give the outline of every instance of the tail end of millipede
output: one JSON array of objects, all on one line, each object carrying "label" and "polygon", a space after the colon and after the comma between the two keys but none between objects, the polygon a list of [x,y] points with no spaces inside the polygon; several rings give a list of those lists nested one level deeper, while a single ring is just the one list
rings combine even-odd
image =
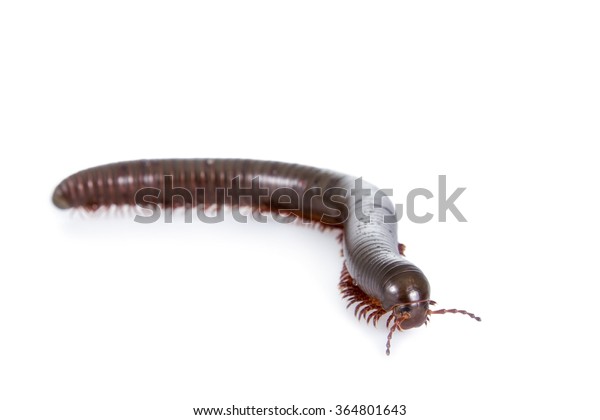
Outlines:
[{"label": "tail end of millipede", "polygon": [[60,209],[67,209],[71,207],[70,203],[66,196],[64,192],[60,187],[60,184],[54,191],[53,195],[52,196],[52,201],[55,206]]}]

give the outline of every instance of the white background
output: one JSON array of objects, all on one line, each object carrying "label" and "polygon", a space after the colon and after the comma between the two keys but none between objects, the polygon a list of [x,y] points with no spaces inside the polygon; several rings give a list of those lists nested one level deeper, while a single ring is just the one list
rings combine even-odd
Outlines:
[{"label": "white background", "polygon": [[[193,417],[192,407],[269,406],[325,407],[333,410],[337,404],[407,404],[407,419],[596,418],[598,367],[598,152],[600,103],[599,10],[596,2],[475,1],[377,2],[329,1],[118,2],[2,2],[0,13],[1,266],[0,295],[0,417],[8,419],[184,419]],[[408,245],[407,256],[427,274],[440,307],[469,309],[484,318],[480,324],[460,315],[436,316],[428,327],[396,335],[390,357],[384,356],[386,331],[357,322],[338,295],[337,284],[342,261],[334,234],[296,226],[250,223],[137,225],[129,214],[92,216],[55,210],[49,199],[56,184],[76,170],[120,160],[173,157],[242,157],[303,163],[360,175],[379,186],[394,189],[395,202],[403,203],[410,188],[428,188],[437,194],[437,174],[447,174],[449,189],[468,188],[456,203],[469,222],[399,223],[400,240]],[[421,200],[416,211],[437,213],[434,201]]]}]

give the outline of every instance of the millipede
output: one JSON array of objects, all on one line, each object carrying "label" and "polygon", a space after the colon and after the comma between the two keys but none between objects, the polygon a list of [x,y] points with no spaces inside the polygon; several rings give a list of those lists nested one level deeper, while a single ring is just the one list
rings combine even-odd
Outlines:
[{"label": "millipede", "polygon": [[63,180],[55,189],[52,198],[54,205],[61,209],[82,209],[91,212],[115,206],[137,206],[148,210],[214,206],[249,207],[256,212],[268,212],[316,224],[321,227],[339,230],[344,260],[339,285],[342,296],[358,318],[376,326],[382,317],[387,316],[386,324],[389,331],[386,344],[386,354],[390,354],[391,340],[395,331],[401,331],[426,325],[433,314],[460,313],[479,321],[479,317],[465,310],[451,309],[430,309],[436,303],[430,299],[430,285],[422,271],[404,256],[405,247],[398,242],[395,209],[390,199],[375,186],[352,176],[325,169],[296,164],[246,159],[164,159],[120,162],[90,168],[76,173]]}]

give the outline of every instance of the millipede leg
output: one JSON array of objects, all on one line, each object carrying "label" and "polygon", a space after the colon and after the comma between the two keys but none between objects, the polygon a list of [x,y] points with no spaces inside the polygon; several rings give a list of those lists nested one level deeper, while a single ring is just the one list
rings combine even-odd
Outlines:
[{"label": "millipede leg", "polygon": [[404,244],[398,243],[398,249],[399,253],[403,256],[405,256],[405,254],[406,246]]},{"label": "millipede leg", "polygon": [[354,282],[347,269],[345,263],[341,273],[339,287],[343,298],[348,300],[347,308],[355,304],[355,316],[357,316],[359,320],[362,318],[366,319],[367,323],[372,322],[375,327],[379,320],[387,311],[384,310],[378,300],[369,296],[358,287]]}]

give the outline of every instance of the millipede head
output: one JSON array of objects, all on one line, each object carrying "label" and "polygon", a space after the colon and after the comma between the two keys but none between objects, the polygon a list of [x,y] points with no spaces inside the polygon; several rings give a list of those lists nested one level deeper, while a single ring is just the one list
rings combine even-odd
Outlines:
[{"label": "millipede head", "polygon": [[398,305],[393,308],[390,315],[387,320],[386,325],[390,330],[387,338],[386,347],[386,354],[390,355],[391,340],[393,335],[396,330],[403,331],[408,329],[415,328],[427,323],[430,310],[428,308],[429,300],[416,302],[410,304]]},{"label": "millipede head", "polygon": [[397,305],[391,309],[396,320],[401,320],[402,325],[397,328],[403,330],[420,327],[422,325],[427,323],[428,316],[430,312],[429,305],[429,301],[420,301],[404,304]]}]

